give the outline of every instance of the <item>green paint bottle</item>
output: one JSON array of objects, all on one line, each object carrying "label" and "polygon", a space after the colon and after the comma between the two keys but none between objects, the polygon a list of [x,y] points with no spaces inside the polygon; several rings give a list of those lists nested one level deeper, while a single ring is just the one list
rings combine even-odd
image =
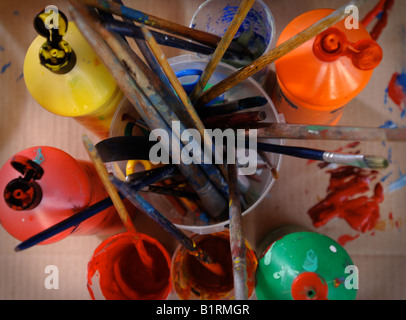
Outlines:
[{"label": "green paint bottle", "polygon": [[345,249],[332,239],[322,234],[306,231],[302,228],[294,226],[286,226],[271,232],[263,241],[258,251],[260,255],[256,278],[256,296],[260,300],[355,300],[358,287],[358,270]]}]

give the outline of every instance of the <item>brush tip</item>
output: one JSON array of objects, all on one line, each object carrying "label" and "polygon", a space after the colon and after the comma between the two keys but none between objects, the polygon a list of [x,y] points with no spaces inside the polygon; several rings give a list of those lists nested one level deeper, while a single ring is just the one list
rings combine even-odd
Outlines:
[{"label": "brush tip", "polygon": [[368,168],[373,169],[385,169],[389,166],[389,162],[386,158],[379,156],[365,156],[364,159],[365,163],[367,164]]}]

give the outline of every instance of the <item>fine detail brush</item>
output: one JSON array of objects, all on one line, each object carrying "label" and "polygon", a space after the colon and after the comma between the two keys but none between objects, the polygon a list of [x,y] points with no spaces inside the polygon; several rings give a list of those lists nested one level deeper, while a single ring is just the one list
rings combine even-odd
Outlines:
[{"label": "fine detail brush", "polygon": [[224,271],[220,264],[213,261],[211,257],[194,243],[193,240],[188,237],[178,228],[148,202],[140,195],[129,186],[129,185],[113,176],[109,176],[111,181],[119,191],[122,194],[136,207],[157,223],[161,227],[176,239],[187,249],[190,254],[194,256],[209,270],[218,275],[224,275]]},{"label": "fine detail brush", "polygon": [[85,134],[82,139],[83,139],[83,143],[89,156],[92,161],[99,176],[117,211],[121,220],[126,229],[134,235],[134,242],[135,246],[144,265],[150,269],[152,268],[153,264],[153,259],[150,257],[145,248],[142,240],[139,235],[123,202],[117,191],[111,182],[108,177],[109,175],[106,168],[103,163],[95,147],[88,137]]},{"label": "fine detail brush", "polygon": [[339,153],[301,147],[291,146],[286,146],[262,143],[257,143],[258,150],[292,156],[312,160],[322,161],[330,163],[335,163],[337,164],[354,166],[362,168],[375,169],[383,169],[388,168],[389,162],[386,158],[379,156],[375,156],[352,154]]}]

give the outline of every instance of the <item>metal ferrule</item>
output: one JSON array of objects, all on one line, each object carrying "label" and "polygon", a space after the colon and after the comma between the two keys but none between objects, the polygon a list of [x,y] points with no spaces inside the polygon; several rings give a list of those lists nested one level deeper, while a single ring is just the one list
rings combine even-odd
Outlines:
[{"label": "metal ferrule", "polygon": [[324,152],[323,155],[323,161],[331,163],[333,163],[345,165],[350,165],[359,167],[363,168],[367,168],[363,155],[347,154],[343,154],[331,152]]}]

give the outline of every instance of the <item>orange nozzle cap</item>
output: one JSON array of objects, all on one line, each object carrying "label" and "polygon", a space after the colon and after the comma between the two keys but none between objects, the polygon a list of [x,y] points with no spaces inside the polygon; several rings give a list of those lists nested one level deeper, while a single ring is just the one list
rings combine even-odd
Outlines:
[{"label": "orange nozzle cap", "polygon": [[316,57],[321,60],[327,62],[331,62],[336,60],[342,56],[348,56],[351,60],[355,67],[361,70],[371,70],[377,67],[383,59],[383,52],[380,46],[373,39],[363,39],[353,43],[347,40],[346,35],[339,29],[332,27],[321,33],[315,39],[313,46],[313,51]]},{"label": "orange nozzle cap", "polygon": [[351,56],[352,62],[358,69],[363,70],[370,70],[376,68],[381,62],[383,58],[383,51],[377,42],[371,39],[364,39],[357,42],[351,46],[348,46],[348,51],[351,51]]},{"label": "orange nozzle cap", "polygon": [[330,62],[334,61],[341,57],[345,52],[348,41],[344,33],[340,30],[336,28],[330,28],[325,31],[319,34],[316,38],[313,45],[313,51],[317,58],[323,61]]}]

